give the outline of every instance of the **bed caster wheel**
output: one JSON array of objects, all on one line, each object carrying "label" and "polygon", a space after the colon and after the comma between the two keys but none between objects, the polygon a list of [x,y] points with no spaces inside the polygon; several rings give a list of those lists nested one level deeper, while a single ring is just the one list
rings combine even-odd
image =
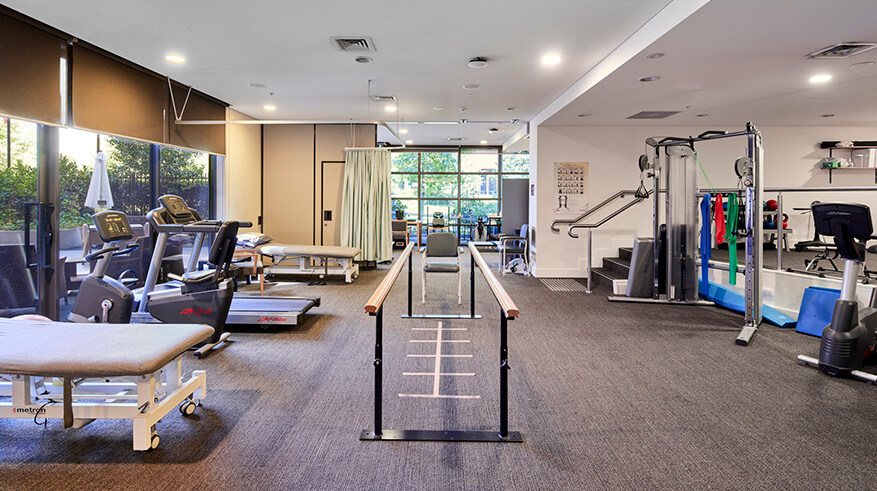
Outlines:
[{"label": "bed caster wheel", "polygon": [[158,434],[153,434],[150,440],[150,445],[149,450],[154,450],[158,447],[160,442],[160,438]]},{"label": "bed caster wheel", "polygon": [[359,274],[357,273],[353,274],[352,277],[353,279],[357,279],[359,276]]},{"label": "bed caster wheel", "polygon": [[179,411],[185,416],[189,416],[193,414],[198,406],[192,401],[188,400],[182,403],[179,407]]},{"label": "bed caster wheel", "polygon": [[318,276],[319,279],[324,279],[325,277],[325,275],[323,274],[321,274],[319,275]]}]

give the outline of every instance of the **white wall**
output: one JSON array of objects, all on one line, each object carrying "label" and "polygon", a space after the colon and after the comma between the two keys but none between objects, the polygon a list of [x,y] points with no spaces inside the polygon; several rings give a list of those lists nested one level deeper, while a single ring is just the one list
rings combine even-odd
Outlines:
[{"label": "white wall", "polygon": [[[531,197],[531,223],[536,226],[535,275],[541,277],[583,277],[586,273],[584,232],[579,240],[570,238],[563,228],[560,234],[551,232],[549,227],[552,220],[577,214],[558,215],[553,175],[555,162],[589,162],[591,203],[596,204],[621,189],[635,189],[639,183],[639,172],[636,165],[636,158],[646,151],[644,142],[649,136],[663,135],[682,136],[695,135],[707,129],[724,129],[737,132],[743,128],[699,127],[609,127],[541,126],[531,133],[531,183],[537,185],[536,197]],[[871,140],[877,138],[877,128],[811,127],[760,127],[764,140],[764,187],[796,187],[863,186],[874,185],[874,170],[834,171],[832,184],[828,184],[828,171],[817,168],[819,160],[829,152],[818,148],[822,140]],[[631,245],[636,236],[652,236],[652,199],[625,212],[594,232],[594,266],[600,266],[602,257],[616,255],[617,248]],[[733,170],[734,159],[745,154],[745,139],[741,137],[699,144],[697,149],[705,170],[715,187],[735,187],[738,182]],[[792,207],[806,207],[814,200],[828,201],[837,200],[860,202],[872,206],[877,216],[877,193],[870,191],[854,193],[784,193],[784,210],[790,216],[789,225],[793,230],[792,243],[812,237],[813,230],[809,216],[792,211]],[[702,174],[699,178],[699,188],[707,187]],[[776,198],[765,192],[765,200]]]}]

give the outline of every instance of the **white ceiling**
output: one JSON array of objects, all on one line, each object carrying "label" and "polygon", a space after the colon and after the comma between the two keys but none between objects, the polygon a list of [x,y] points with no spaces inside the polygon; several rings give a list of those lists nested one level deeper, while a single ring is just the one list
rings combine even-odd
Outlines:
[{"label": "white ceiling", "polygon": [[[548,125],[661,125],[740,126],[749,120],[759,125],[877,126],[877,64],[860,68],[850,68],[850,64],[868,61],[877,62],[877,49],[845,59],[804,59],[809,53],[842,41],[877,42],[877,3],[873,0],[797,0],[793,2],[754,0],[713,0],[547,121]],[[683,112],[662,120],[627,120],[628,116],[644,110],[670,110]],[[828,72],[834,78],[823,86],[809,83],[809,76]],[[659,75],[659,81],[643,83],[638,78]],[[667,55],[658,59],[646,59],[646,54],[662,52]],[[585,112],[592,115],[585,118],[577,117]],[[821,114],[836,114],[829,119]]]},{"label": "white ceiling", "polygon": [[[326,121],[349,120],[422,121],[446,120],[497,121],[528,120],[665,6],[670,0],[575,0],[533,0],[419,2],[396,0],[309,2],[202,0],[156,0],[140,2],[103,0],[12,0],[4,2],[10,7],[82,39],[230,103],[232,108],[257,118]],[[492,145],[500,144],[518,128],[513,125],[414,126],[406,137],[416,144],[446,144],[447,136],[465,136],[469,144],[487,140]],[[333,36],[371,36],[377,49],[370,64],[355,63],[355,54],[336,51],[328,39]],[[395,95],[399,101],[399,113],[389,116],[382,104],[369,103],[368,95]],[[547,52],[558,53],[564,61],[552,68],[541,66],[540,59]],[[477,55],[489,59],[489,67],[478,70],[467,68],[466,62]],[[172,51],[188,58],[183,66],[174,66],[163,59]],[[481,90],[469,92],[461,86],[471,83],[481,84]],[[262,109],[267,102],[278,106],[274,113]],[[502,130],[491,135],[486,130],[493,126]],[[251,83],[264,84],[268,88],[251,88]]]}]

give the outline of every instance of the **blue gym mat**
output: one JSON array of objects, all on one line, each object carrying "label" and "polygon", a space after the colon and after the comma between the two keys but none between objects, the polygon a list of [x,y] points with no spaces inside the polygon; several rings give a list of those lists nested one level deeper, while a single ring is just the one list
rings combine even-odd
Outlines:
[{"label": "blue gym mat", "polygon": [[[745,312],[745,299],[744,295],[725,287],[709,283],[705,290],[703,283],[699,281],[699,291],[701,298],[715,302],[719,306],[742,313]],[[779,327],[791,327],[795,324],[796,320],[767,305],[763,305],[762,313],[763,319]]]}]

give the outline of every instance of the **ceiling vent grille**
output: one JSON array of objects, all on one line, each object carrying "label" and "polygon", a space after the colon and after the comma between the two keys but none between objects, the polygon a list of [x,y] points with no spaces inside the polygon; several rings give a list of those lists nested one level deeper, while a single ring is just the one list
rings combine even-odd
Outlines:
[{"label": "ceiling vent grille", "polygon": [[372,52],[376,51],[373,41],[370,37],[332,37],[331,40],[332,45],[339,51],[350,52]]},{"label": "ceiling vent grille", "polygon": [[464,137],[447,137],[446,140],[450,142],[461,142],[466,140],[466,138]]},{"label": "ceiling vent grille", "polygon": [[389,103],[393,103],[398,102],[396,97],[394,96],[387,96],[373,95],[372,97],[371,95],[371,100],[378,103],[382,102]]},{"label": "ceiling vent grille", "polygon": [[627,119],[664,119],[670,116],[681,113],[681,111],[642,111],[628,117]]},{"label": "ceiling vent grille", "polygon": [[877,47],[877,43],[859,42],[841,42],[806,55],[806,58],[812,59],[821,58],[847,58],[867,51]]}]

